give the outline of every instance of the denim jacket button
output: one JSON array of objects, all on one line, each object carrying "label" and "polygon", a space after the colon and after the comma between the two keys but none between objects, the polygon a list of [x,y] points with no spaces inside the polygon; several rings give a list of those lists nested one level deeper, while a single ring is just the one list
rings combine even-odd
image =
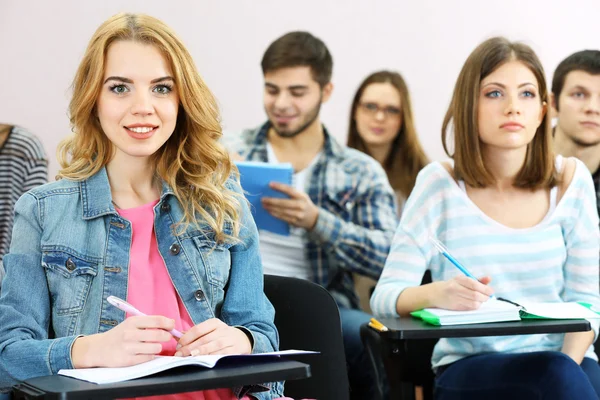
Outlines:
[{"label": "denim jacket button", "polygon": [[65,263],[65,265],[68,271],[72,271],[71,272],[76,269],[76,265],[72,260],[71,258],[68,258]]},{"label": "denim jacket button", "polygon": [[201,290],[197,290],[196,292],[195,290],[194,296],[197,301],[201,301],[203,300],[205,296],[203,291]]},{"label": "denim jacket button", "polygon": [[172,255],[176,255],[180,253],[180,245],[176,243],[170,246],[170,249],[169,249]]},{"label": "denim jacket button", "polygon": [[164,212],[169,212],[170,210],[170,206],[166,201],[162,203],[160,209]]}]

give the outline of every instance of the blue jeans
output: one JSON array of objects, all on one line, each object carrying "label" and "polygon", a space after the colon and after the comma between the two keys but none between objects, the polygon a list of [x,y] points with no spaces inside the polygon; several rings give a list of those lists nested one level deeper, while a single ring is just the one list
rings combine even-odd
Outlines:
[{"label": "blue jeans", "polygon": [[372,316],[360,310],[339,307],[341,319],[344,346],[348,370],[348,377],[350,385],[351,399],[373,399],[376,395],[376,388],[375,375],[361,340],[360,333],[360,326],[368,322]]},{"label": "blue jeans", "polygon": [[575,400],[598,399],[600,395],[600,366],[592,359],[586,357],[580,366],[566,355],[559,352],[546,351],[540,352],[514,354],[495,353],[472,356],[458,361],[440,370],[436,379],[434,397],[441,400],[466,399],[478,399],[493,400],[508,399],[512,400],[523,399],[533,400],[540,399],[571,399]]}]

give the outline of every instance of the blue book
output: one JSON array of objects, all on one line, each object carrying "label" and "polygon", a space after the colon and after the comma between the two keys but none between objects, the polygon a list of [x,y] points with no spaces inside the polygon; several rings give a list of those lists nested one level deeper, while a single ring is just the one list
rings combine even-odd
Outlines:
[{"label": "blue book", "polygon": [[273,164],[261,162],[255,162],[241,161],[235,163],[239,170],[240,174],[240,182],[245,195],[251,205],[251,210],[256,224],[259,229],[282,235],[289,236],[290,227],[288,223],[276,218],[270,214],[263,207],[261,201],[261,197],[288,198],[288,196],[280,192],[269,187],[269,183],[273,181],[291,185],[292,183],[293,170],[292,165],[288,163],[280,164]]}]

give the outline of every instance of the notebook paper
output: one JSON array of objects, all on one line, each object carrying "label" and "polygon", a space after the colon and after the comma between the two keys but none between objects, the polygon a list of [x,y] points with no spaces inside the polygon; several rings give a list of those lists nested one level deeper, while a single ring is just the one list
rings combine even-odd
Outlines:
[{"label": "notebook paper", "polygon": [[275,164],[260,162],[254,162],[240,161],[235,163],[240,173],[240,182],[245,195],[251,206],[251,211],[258,229],[265,230],[274,233],[287,236],[289,235],[289,224],[273,216],[264,209],[261,202],[261,197],[288,198],[285,194],[269,187],[269,183],[273,181],[291,185],[292,183],[293,169],[291,164],[287,163],[279,164]]},{"label": "notebook paper", "polygon": [[71,369],[63,369],[59,370],[58,374],[94,383],[101,384],[120,382],[143,377],[173,368],[189,365],[190,366],[198,366],[208,368],[213,368],[219,360],[226,358],[253,358],[257,357],[261,358],[268,357],[275,358],[287,355],[310,354],[315,354],[318,352],[294,350],[286,350],[276,352],[242,355],[207,355],[191,357],[157,356],[154,360],[129,367],[113,368],[93,368]]},{"label": "notebook paper", "polygon": [[495,299],[490,299],[483,303],[479,309],[468,311],[457,311],[434,308],[428,308],[410,313],[412,316],[420,318],[429,323],[435,325],[455,325],[507,321],[516,321],[520,320],[519,308],[511,304]]},{"label": "notebook paper", "polygon": [[523,319],[600,319],[600,314],[587,304],[572,302],[561,303],[555,302],[530,302],[520,301],[512,303],[496,299],[490,299],[481,305],[480,309],[468,311],[456,311],[433,308],[428,308],[412,312],[411,315],[433,325],[450,325],[471,324],[495,322],[517,321]]},{"label": "notebook paper", "polygon": [[579,303],[574,302],[564,303],[539,303],[520,301],[519,303],[523,308],[521,311],[521,318],[524,319],[599,319],[600,315],[588,307]]}]

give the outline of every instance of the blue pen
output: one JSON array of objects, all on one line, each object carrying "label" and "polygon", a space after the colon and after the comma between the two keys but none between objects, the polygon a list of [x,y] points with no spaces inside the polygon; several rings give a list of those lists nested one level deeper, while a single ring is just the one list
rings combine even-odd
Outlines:
[{"label": "blue pen", "polygon": [[[457,260],[451,255],[445,245],[433,236],[429,236],[430,240],[440,253],[445,257],[465,275],[473,279],[478,281],[478,279],[473,275]],[[490,298],[495,298],[495,296],[491,294]]]}]

